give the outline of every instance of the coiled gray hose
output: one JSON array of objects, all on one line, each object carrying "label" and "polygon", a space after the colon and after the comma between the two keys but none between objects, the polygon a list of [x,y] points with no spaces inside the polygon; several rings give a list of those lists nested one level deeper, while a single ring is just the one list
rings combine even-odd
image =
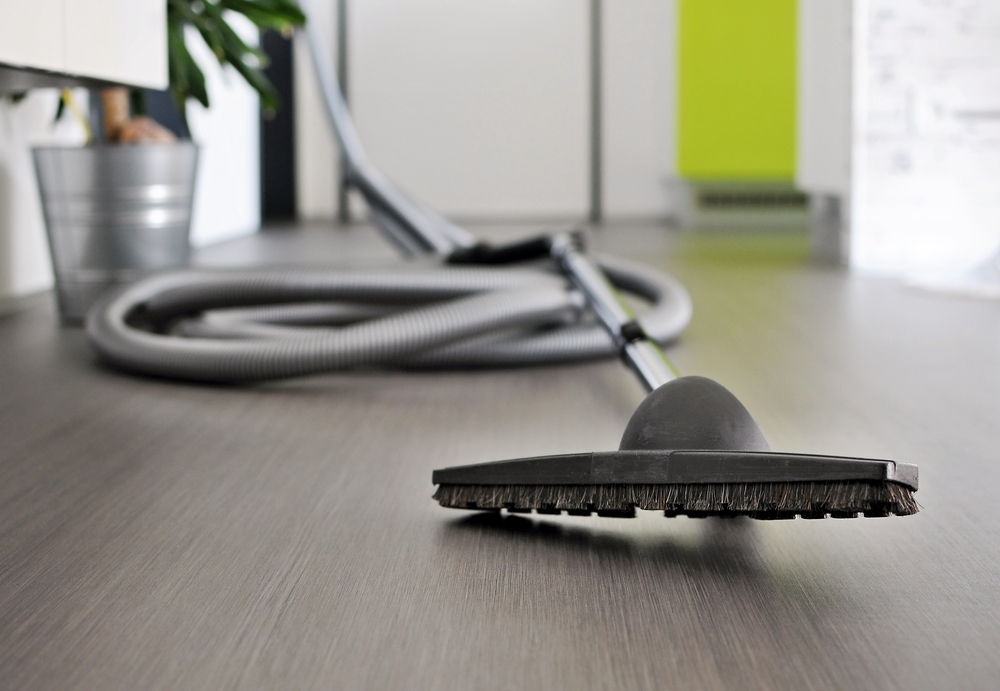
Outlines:
[{"label": "coiled gray hose", "polygon": [[[181,271],[149,277],[99,301],[88,313],[86,328],[91,343],[107,363],[137,373],[214,382],[254,381],[368,367],[441,368],[498,367],[576,361],[616,356],[616,346],[603,327],[592,319],[583,299],[561,274],[541,269],[460,268],[439,264],[378,270],[259,269],[244,271]],[[477,239],[438,214],[409,199],[371,164],[361,145],[315,22],[306,22],[308,41],[324,104],[343,156],[347,182],[364,195],[378,227],[410,254],[452,257],[477,248]],[[690,320],[691,302],[684,288],[670,276],[641,265],[608,259],[599,262],[609,279],[620,289],[641,296],[653,306],[638,319],[647,335],[662,344],[677,337]],[[306,15],[313,15],[308,0],[298,0]]]},{"label": "coiled gray hose", "polygon": [[[189,270],[166,273],[143,279],[98,302],[87,316],[86,329],[91,343],[108,364],[136,373],[213,382],[247,382],[361,368],[459,368],[516,366],[588,360],[616,356],[615,348],[606,331],[589,317],[582,298],[561,275],[543,269],[469,268],[433,264],[370,270],[266,269],[240,270]],[[677,338],[691,319],[691,301],[680,282],[655,269],[617,259],[603,258],[599,262],[613,284],[652,303],[639,319],[647,334],[662,344]]]}]

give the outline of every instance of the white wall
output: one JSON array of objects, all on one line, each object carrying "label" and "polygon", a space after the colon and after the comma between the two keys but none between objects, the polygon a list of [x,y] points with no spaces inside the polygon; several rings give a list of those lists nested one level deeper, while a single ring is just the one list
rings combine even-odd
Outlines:
[{"label": "white wall", "polygon": [[960,0],[944,3],[914,3],[909,0],[800,0],[798,185],[809,192],[840,197],[846,204],[844,218],[849,231],[847,253],[851,267],[870,272],[904,274],[957,269],[985,261],[1000,247],[1000,101],[1000,6],[993,0]]},{"label": "white wall", "polygon": [[[577,0],[428,0],[419,4],[397,0],[351,1],[349,25],[350,72],[349,96],[361,136],[374,162],[411,194],[445,213],[472,218],[582,218],[588,211],[589,145],[588,3]],[[675,6],[673,0],[605,1],[604,203],[609,216],[663,216],[672,212],[666,183],[674,174]],[[336,153],[323,116],[304,44],[296,45],[297,169],[299,213],[304,217],[332,218],[336,205]],[[334,0],[317,1],[320,25],[328,34],[332,57],[336,21]]]},{"label": "white wall", "polygon": [[1000,43],[1000,5],[993,0],[959,0],[947,3],[913,3],[906,0],[855,0],[855,79],[853,156],[854,160],[851,265],[872,271],[902,273],[965,267],[981,262],[996,252],[1000,241]]},{"label": "white wall", "polygon": [[604,4],[604,148],[604,211],[609,218],[669,216],[678,212],[670,186],[676,174],[676,53],[676,6],[673,0],[606,0]]},{"label": "white wall", "polygon": [[[0,97],[0,297],[27,294],[49,288],[53,279],[40,200],[31,155],[31,145],[75,145],[84,143],[85,135],[81,127],[67,115],[57,124],[52,123],[60,96],[55,89],[38,89],[17,105]],[[74,90],[76,101],[85,108],[87,103],[85,90]]]},{"label": "white wall", "polygon": [[[305,219],[334,219],[337,211],[337,187],[339,179],[338,151],[325,114],[304,35],[300,31],[294,39],[294,96],[296,104],[295,118],[296,202],[299,217]],[[317,14],[309,19],[321,27],[326,43],[331,69],[336,75],[336,21],[335,0],[314,0],[311,4]]]},{"label": "white wall", "polygon": [[[188,117],[193,139],[199,146],[199,161],[191,233],[193,246],[200,246],[256,232],[260,225],[260,117],[258,96],[230,66],[223,71],[205,43],[192,28],[185,38],[189,49],[205,73],[211,108],[207,109],[194,102],[188,104]],[[241,34],[245,41],[257,42],[257,31],[245,18],[230,16],[231,23]]]}]

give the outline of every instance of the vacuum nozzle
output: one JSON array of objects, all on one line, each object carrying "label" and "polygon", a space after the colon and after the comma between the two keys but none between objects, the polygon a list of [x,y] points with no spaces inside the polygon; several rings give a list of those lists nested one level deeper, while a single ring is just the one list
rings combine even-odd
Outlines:
[{"label": "vacuum nozzle", "polygon": [[717,382],[701,377],[682,377],[661,386],[646,397],[628,423],[618,451],[536,457],[448,468],[433,472],[433,482],[440,486],[435,496],[442,506],[475,510],[499,510],[628,516],[636,509],[661,510],[668,516],[744,515],[765,519],[906,515],[920,510],[912,494],[918,489],[918,471],[915,465],[884,460],[772,452],[757,424],[736,397]]}]

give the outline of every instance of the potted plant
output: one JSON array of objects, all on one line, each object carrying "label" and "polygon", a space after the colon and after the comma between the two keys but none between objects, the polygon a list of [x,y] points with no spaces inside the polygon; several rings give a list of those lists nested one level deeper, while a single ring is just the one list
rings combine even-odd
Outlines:
[{"label": "potted plant", "polygon": [[[188,262],[190,225],[198,151],[195,142],[180,138],[144,115],[142,93],[120,88],[101,91],[103,141],[96,144],[90,136],[86,147],[38,147],[33,150],[55,275],[60,314],[64,323],[81,323],[90,305],[111,285],[129,281],[146,272],[183,266]],[[184,35],[193,26],[223,67],[229,64],[259,95],[265,113],[279,106],[277,93],[261,70],[268,60],[262,52],[244,42],[227,20],[231,13],[242,14],[260,29],[275,29],[287,34],[306,19],[293,0],[167,0],[169,88],[185,126],[189,99],[210,107],[203,73],[187,49]],[[82,119],[66,91],[63,100]]]}]

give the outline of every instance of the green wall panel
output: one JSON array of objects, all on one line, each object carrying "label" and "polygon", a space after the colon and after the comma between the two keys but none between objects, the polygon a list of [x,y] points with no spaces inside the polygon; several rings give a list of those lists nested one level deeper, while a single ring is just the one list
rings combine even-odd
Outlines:
[{"label": "green wall panel", "polygon": [[701,179],[791,180],[795,172],[796,0],[679,0],[679,59],[678,170],[683,177]]}]

